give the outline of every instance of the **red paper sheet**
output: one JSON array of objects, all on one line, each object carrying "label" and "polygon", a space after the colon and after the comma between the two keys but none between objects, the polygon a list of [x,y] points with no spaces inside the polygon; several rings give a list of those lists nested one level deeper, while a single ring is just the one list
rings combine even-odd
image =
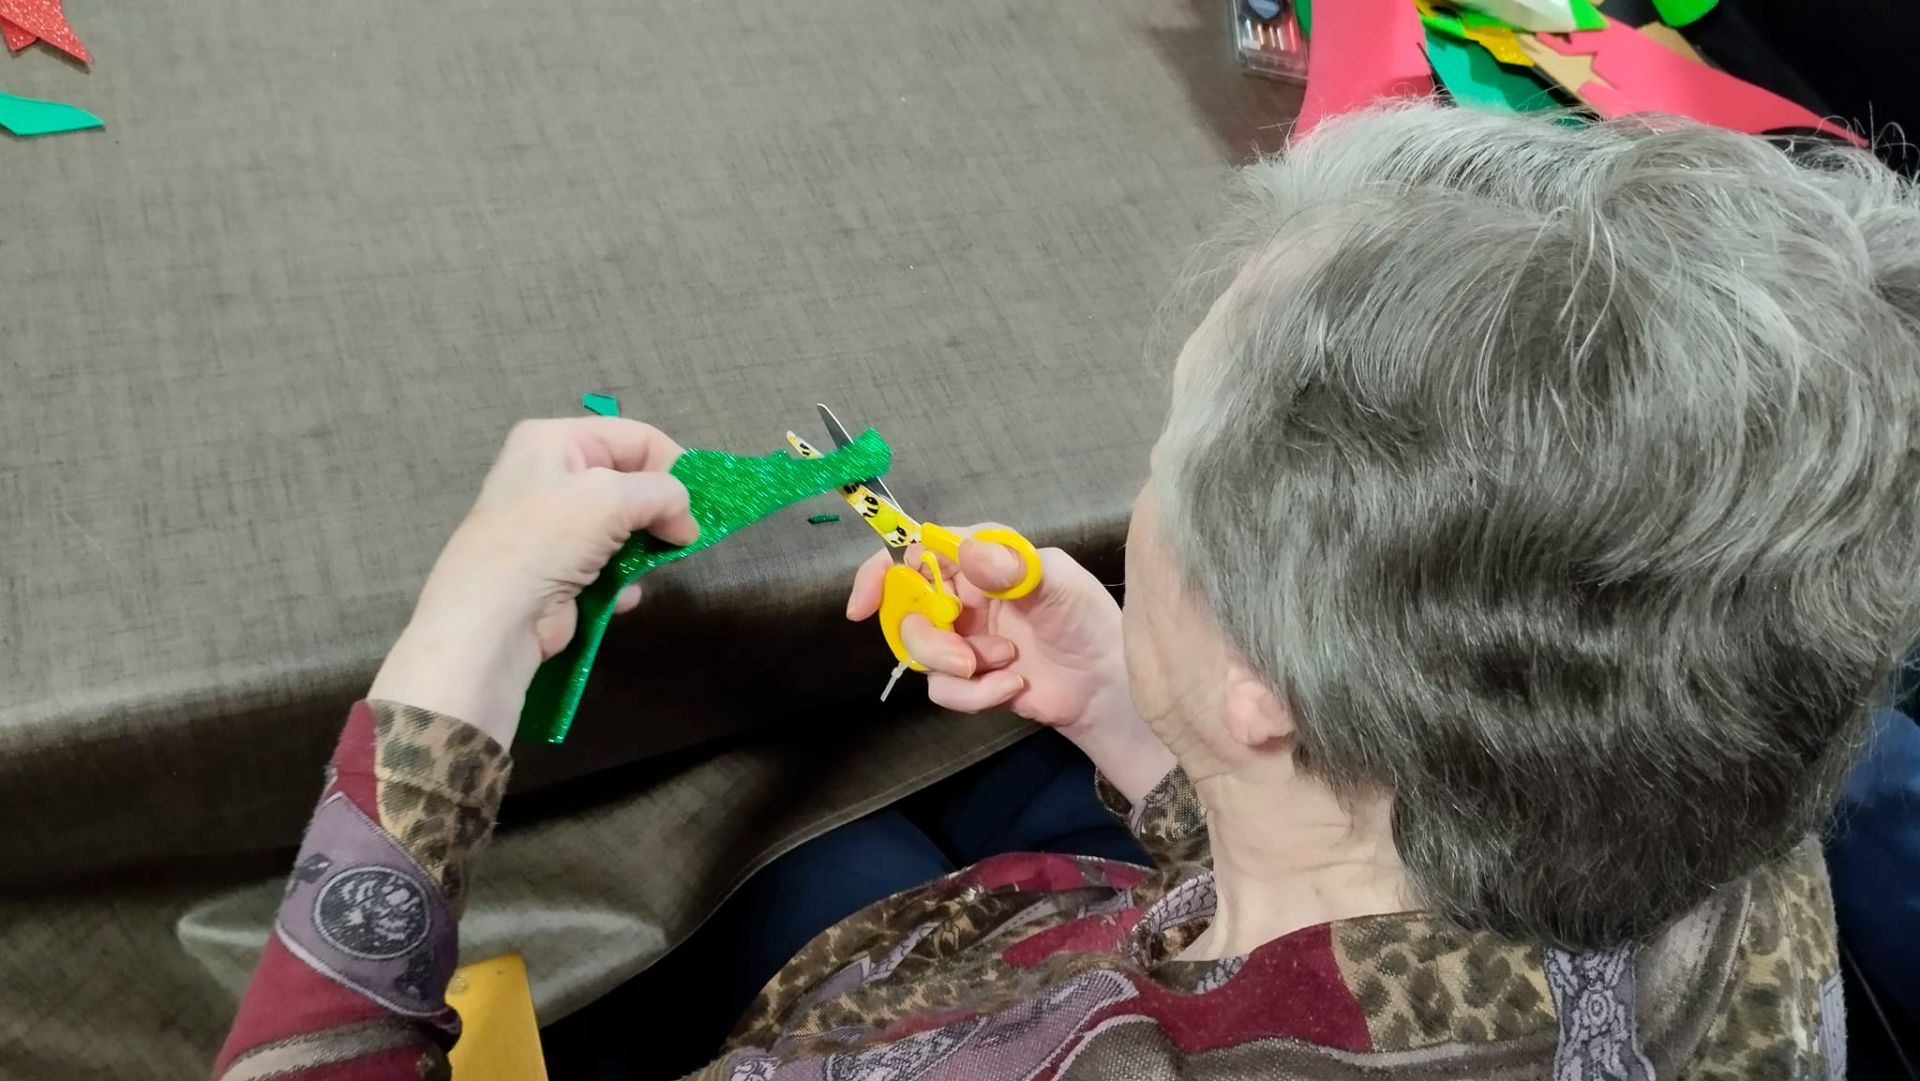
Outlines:
[{"label": "red paper sheet", "polygon": [[0,19],[0,36],[3,36],[7,47],[10,51],[17,52],[38,40],[35,35],[7,21]]},{"label": "red paper sheet", "polygon": [[1597,79],[1571,90],[1605,117],[1650,111],[1680,114],[1711,125],[1756,134],[1788,128],[1816,129],[1865,147],[1862,137],[1825,120],[1789,100],[1706,65],[1687,60],[1652,39],[1609,17],[1606,29],[1562,34],[1539,33],[1538,41],[1565,56],[1589,55]]},{"label": "red paper sheet", "polygon": [[1307,84],[1294,135],[1304,135],[1325,117],[1362,108],[1381,98],[1427,95],[1434,87],[1424,48],[1425,35],[1418,10],[1409,0],[1342,0],[1314,6]]},{"label": "red paper sheet", "polygon": [[[9,24],[5,35],[9,48],[17,51],[38,38],[83,62],[90,62],[91,57],[66,20],[61,8],[61,0],[0,0],[0,21]],[[25,38],[15,45],[17,32]]]}]

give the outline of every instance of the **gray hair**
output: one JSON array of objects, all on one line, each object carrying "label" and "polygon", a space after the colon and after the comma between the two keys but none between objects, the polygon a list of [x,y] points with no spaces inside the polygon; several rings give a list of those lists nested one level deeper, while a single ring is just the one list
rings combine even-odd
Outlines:
[{"label": "gray hair", "polygon": [[1286,155],[1243,170],[1251,208],[1207,348],[1171,409],[1157,482],[1164,532],[1184,573],[1232,643],[1293,708],[1300,765],[1342,790],[1390,793],[1396,846],[1424,903],[1461,924],[1579,948],[1642,938],[1820,827],[1864,735],[1867,713],[1920,616],[1920,197],[1862,151],[1778,144],[1663,117],[1575,126],[1418,104],[1330,121]]}]

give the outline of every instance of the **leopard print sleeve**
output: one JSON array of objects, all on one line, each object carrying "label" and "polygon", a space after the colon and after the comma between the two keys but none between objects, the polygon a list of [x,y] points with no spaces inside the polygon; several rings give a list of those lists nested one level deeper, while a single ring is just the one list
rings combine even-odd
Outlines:
[{"label": "leopard print sleeve", "polygon": [[490,832],[510,771],[507,750],[480,731],[454,718],[392,702],[368,701],[353,706],[329,764],[321,797],[305,832],[270,935],[215,1066],[215,1077],[230,1081],[319,1076],[346,1081],[411,1081],[448,1076],[447,1052],[459,1035],[459,1018],[444,997],[458,958],[458,917],[468,860]]},{"label": "leopard print sleeve", "polygon": [[374,719],[375,771],[380,824],[440,885],[454,914],[463,909],[467,862],[492,830],[512,765],[508,751],[478,728],[452,717],[396,702],[369,700]]},{"label": "leopard print sleeve", "polygon": [[1205,810],[1183,769],[1176,767],[1136,804],[1131,804],[1103,775],[1096,773],[1096,794],[1103,806],[1125,824],[1158,865],[1168,867],[1186,864],[1210,864],[1210,847]]}]

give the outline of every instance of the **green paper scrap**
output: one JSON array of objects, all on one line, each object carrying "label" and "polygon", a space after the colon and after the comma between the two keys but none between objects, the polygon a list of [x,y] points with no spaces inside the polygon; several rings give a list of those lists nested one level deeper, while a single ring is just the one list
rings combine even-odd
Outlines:
[{"label": "green paper scrap", "polygon": [[602,416],[617,417],[619,413],[619,404],[615,397],[608,395],[593,393],[587,393],[582,396],[581,402],[582,406],[592,412]]},{"label": "green paper scrap", "polygon": [[70,104],[36,100],[0,93],[0,125],[17,136],[26,137],[105,127],[103,121],[85,110]]},{"label": "green paper scrap", "polygon": [[1428,29],[1442,32],[1457,38],[1466,39],[1466,12],[1443,12],[1429,8],[1421,12],[1421,20]]},{"label": "green paper scrap", "polygon": [[1464,40],[1471,40],[1469,34],[1471,30],[1482,28],[1512,30],[1517,29],[1501,18],[1470,8],[1464,8],[1441,10],[1431,7],[1422,11],[1421,18],[1425,26]]},{"label": "green paper scrap", "polygon": [[1310,37],[1312,17],[1311,8],[1311,0],[1294,0],[1294,11],[1297,22],[1304,37]]},{"label": "green paper scrap", "polygon": [[1426,33],[1428,58],[1441,83],[1459,106],[1490,112],[1522,113],[1544,111],[1557,107],[1558,103],[1551,91],[1524,69],[1512,68],[1502,64],[1477,43],[1457,39],[1429,28]]},{"label": "green paper scrap", "polygon": [[1606,29],[1607,21],[1590,0],[1569,0],[1569,6],[1578,30],[1585,31]]},{"label": "green paper scrap", "polygon": [[840,516],[836,514],[817,514],[808,517],[807,522],[814,525],[836,523],[841,520]]},{"label": "green paper scrap", "polygon": [[1662,22],[1673,27],[1682,27],[1697,21],[1716,6],[1717,0],[1653,0],[1653,4]]},{"label": "green paper scrap", "polygon": [[669,472],[689,489],[691,514],[702,530],[695,543],[677,548],[644,533],[635,533],[577,599],[578,623],[570,645],[539,668],[529,688],[519,725],[519,738],[558,743],[566,738],[620,590],[648,571],[716,544],[731,534],[787,506],[846,485],[888,472],[892,451],[878,433],[870,429],[848,445],[819,458],[801,459],[779,452],[766,457],[750,457],[697,449],[684,451]]}]

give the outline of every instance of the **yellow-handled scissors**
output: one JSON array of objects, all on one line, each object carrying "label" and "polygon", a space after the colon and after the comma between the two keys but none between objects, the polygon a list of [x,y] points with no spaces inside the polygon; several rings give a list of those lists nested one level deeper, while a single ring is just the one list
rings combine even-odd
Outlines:
[{"label": "yellow-handled scissors", "polygon": [[[898,664],[892,677],[895,681],[905,670],[927,671],[925,666],[913,660],[902,639],[901,627],[907,616],[918,613],[939,629],[951,630],[962,609],[961,600],[945,585],[939,559],[958,565],[960,545],[966,538],[936,523],[919,521],[902,510],[883,480],[877,477],[841,487],[842,497],[879,534],[895,560],[885,576],[879,616],[883,634]],[[1012,529],[998,527],[973,533],[972,539],[1001,544],[1015,551],[1026,569],[1022,579],[1007,589],[987,592],[991,598],[1011,600],[1029,595],[1041,580],[1041,558],[1032,543]],[[823,404],[816,406],[836,448],[852,442],[851,436],[829,407]],[[790,431],[787,439],[803,457],[817,457],[821,452]],[[917,542],[922,546],[921,564],[925,572],[905,562],[905,549]],[[894,683],[890,679],[884,699]]]}]

